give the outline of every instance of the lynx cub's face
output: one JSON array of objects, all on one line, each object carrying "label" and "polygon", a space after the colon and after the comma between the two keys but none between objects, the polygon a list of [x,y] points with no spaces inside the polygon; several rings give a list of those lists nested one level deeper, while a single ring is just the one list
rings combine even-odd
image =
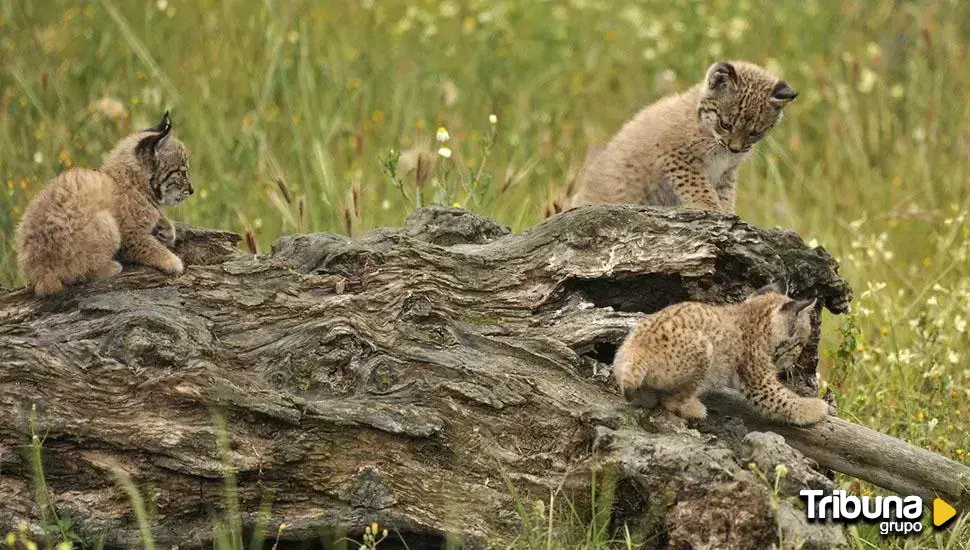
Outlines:
[{"label": "lynx cub's face", "polygon": [[167,112],[162,121],[154,127],[147,130],[150,134],[139,140],[135,148],[135,154],[150,174],[149,185],[153,199],[161,206],[174,205],[184,200],[194,192],[188,173],[189,169],[188,153],[180,141],[171,136],[171,124]]},{"label": "lynx cub's face", "polygon": [[781,119],[783,107],[797,96],[797,92],[786,83],[757,66],[746,62],[718,62],[709,68],[704,82],[702,95],[698,105],[698,112],[702,126],[714,137],[718,144],[732,153],[738,154],[747,152]]},{"label": "lynx cub's face", "polygon": [[778,371],[786,371],[792,368],[795,362],[801,353],[811,334],[811,315],[817,299],[795,301],[773,290],[763,293],[751,297],[748,301],[759,300],[771,304],[773,310],[771,342],[773,361]]}]

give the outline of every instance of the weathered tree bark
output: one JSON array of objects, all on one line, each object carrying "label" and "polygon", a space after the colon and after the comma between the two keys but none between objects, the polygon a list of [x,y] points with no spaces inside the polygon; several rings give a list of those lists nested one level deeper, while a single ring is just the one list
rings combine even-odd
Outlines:
[{"label": "weathered tree bark", "polygon": [[[212,509],[221,507],[227,459],[236,473],[242,521],[251,529],[260,503],[271,497],[273,522],[286,521],[285,539],[310,540],[322,529],[356,529],[374,520],[427,540],[454,531],[471,547],[512,539],[520,528],[510,484],[529,503],[562,486],[586,495],[593,468],[618,473],[613,518],[647,539],[646,547],[765,547],[777,539],[778,528],[817,547],[843,543],[837,527],[807,524],[788,502],[771,507],[768,487],[747,469],[750,461],[767,471],[784,461],[791,472],[787,495],[800,488],[832,486],[802,455],[771,434],[749,433],[737,419],[713,416],[694,430],[665,415],[651,415],[627,405],[611,385],[608,363],[627,330],[645,315],[682,300],[737,301],[767,282],[784,279],[795,297],[817,296],[833,312],[842,312],[852,297],[832,258],[822,248],[808,249],[793,232],[754,228],[730,216],[603,205],[565,212],[520,235],[459,209],[418,210],[400,230],[376,230],[356,240],[328,233],[282,237],[266,258],[240,254],[233,234],[182,227],[176,249],[191,267],[175,280],[138,268],[111,280],[78,287],[59,298],[40,300],[24,290],[0,294],[0,532],[39,515],[27,454],[32,413],[43,444],[44,472],[57,510],[68,513],[88,536],[104,535],[107,546],[135,546],[139,536],[128,498],[116,485],[109,464],[117,463],[138,484],[150,506],[156,543],[194,543],[211,539]],[[818,322],[813,341],[800,358],[792,386],[803,393],[814,391]],[[220,456],[212,411],[223,413],[230,431],[227,458]]]}]

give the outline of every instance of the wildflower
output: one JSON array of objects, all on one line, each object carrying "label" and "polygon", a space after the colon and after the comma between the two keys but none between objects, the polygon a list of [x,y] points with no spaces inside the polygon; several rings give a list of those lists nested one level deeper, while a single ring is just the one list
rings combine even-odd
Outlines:
[{"label": "wildflower", "polygon": [[876,74],[870,68],[864,68],[861,73],[859,82],[857,88],[860,93],[867,94],[872,91],[878,78]]},{"label": "wildflower", "polygon": [[950,350],[947,357],[948,361],[952,364],[958,364],[960,361],[960,355],[956,352],[952,350]]},{"label": "wildflower", "polygon": [[44,160],[44,156],[42,152],[38,151],[34,153],[33,157],[33,161],[37,164],[42,164]]},{"label": "wildflower", "polygon": [[498,120],[497,117],[498,116],[494,114],[490,114],[489,117],[489,123],[493,125],[496,125]]},{"label": "wildflower", "polygon": [[776,473],[779,477],[783,477],[787,476],[788,472],[786,465],[782,464],[778,464],[775,469]]},{"label": "wildflower", "polygon": [[935,428],[938,423],[938,419],[936,418],[932,418],[928,423],[928,427],[931,432],[934,428]]},{"label": "wildflower", "polygon": [[436,134],[436,140],[439,142],[445,142],[450,139],[450,135],[447,130],[443,127],[438,127]]},{"label": "wildflower", "polygon": [[164,11],[167,9],[168,5],[168,0],[157,0],[156,5],[157,9],[160,11]]},{"label": "wildflower", "polygon": [[442,147],[437,150],[438,155],[442,157],[447,159],[451,158],[452,154],[452,150],[450,148],[446,147]]},{"label": "wildflower", "polygon": [[926,304],[930,306],[934,306],[938,305],[938,301],[936,297],[937,296],[932,296],[926,300]]},{"label": "wildflower", "polygon": [[958,315],[954,320],[954,327],[958,332],[963,333],[966,331],[967,325],[967,321],[962,317]]},{"label": "wildflower", "polygon": [[809,248],[817,248],[819,245],[818,239],[813,238],[808,242],[810,243],[807,243]]},{"label": "wildflower", "polygon": [[102,115],[114,119],[126,118],[128,113],[121,101],[115,98],[109,97],[103,97],[92,104],[93,109]]}]

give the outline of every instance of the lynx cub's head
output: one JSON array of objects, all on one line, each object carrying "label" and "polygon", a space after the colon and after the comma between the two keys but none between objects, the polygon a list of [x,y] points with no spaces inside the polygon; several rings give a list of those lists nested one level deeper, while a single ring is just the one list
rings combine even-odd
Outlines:
[{"label": "lynx cub's head", "polygon": [[742,61],[714,63],[708,70],[702,86],[701,98],[698,105],[698,112],[702,126],[711,133],[719,145],[734,153],[748,152],[782,117],[782,108],[797,96],[797,92],[786,83],[756,65]]},{"label": "lynx cub's head", "polygon": [[774,363],[780,372],[790,369],[802,351],[811,334],[811,314],[816,303],[816,299],[806,300],[793,300],[785,295],[785,290],[778,285],[769,285],[757,291],[746,301],[756,303],[771,315],[771,343]]},{"label": "lynx cub's head", "polygon": [[162,120],[156,125],[123,139],[107,157],[103,169],[113,175],[120,175],[115,178],[131,185],[148,186],[144,190],[155,204],[162,206],[174,205],[184,200],[194,192],[188,173],[189,169],[188,154],[183,144],[172,136],[172,124],[167,111]]}]

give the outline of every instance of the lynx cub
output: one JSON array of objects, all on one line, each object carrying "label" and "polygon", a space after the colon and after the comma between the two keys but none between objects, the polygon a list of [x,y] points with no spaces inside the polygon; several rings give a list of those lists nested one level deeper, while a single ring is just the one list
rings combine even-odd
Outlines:
[{"label": "lynx cub", "polygon": [[778,378],[779,372],[791,368],[810,334],[810,315],[816,300],[794,301],[779,292],[777,287],[769,286],[758,291],[740,304],[715,306],[694,302],[681,303],[668,307],[640,323],[631,333],[619,349],[614,362],[614,375],[622,393],[630,400],[642,405],[653,406],[659,397],[667,409],[684,418],[704,418],[707,410],[698,398],[704,392],[725,387],[739,389],[752,404],[768,418],[797,425],[805,425],[821,421],[827,415],[827,405],[822,399],[801,397],[783,385]]},{"label": "lynx cub", "polygon": [[664,98],[646,107],[627,123],[600,153],[593,156],[584,168],[579,190],[572,200],[572,207],[600,203],[640,204],[688,207],[730,213],[735,213],[736,170],[752,148],[782,117],[782,108],[798,95],[788,84],[750,62],[717,62],[708,69],[703,82],[682,93]]},{"label": "lynx cub", "polygon": [[157,222],[170,231],[172,225],[161,215],[160,207],[179,203],[194,192],[188,177],[188,157],[183,144],[171,136],[171,122],[167,112],[161,122],[154,127],[126,137],[110,152],[100,170],[74,169],[56,176],[42,189],[29,205],[16,231],[15,243],[21,270],[39,296],[60,292],[64,286],[83,280],[107,278],[119,273],[123,267],[115,259],[152,266],[168,274],[177,275],[184,271],[181,260],[161,244],[151,233]]}]

